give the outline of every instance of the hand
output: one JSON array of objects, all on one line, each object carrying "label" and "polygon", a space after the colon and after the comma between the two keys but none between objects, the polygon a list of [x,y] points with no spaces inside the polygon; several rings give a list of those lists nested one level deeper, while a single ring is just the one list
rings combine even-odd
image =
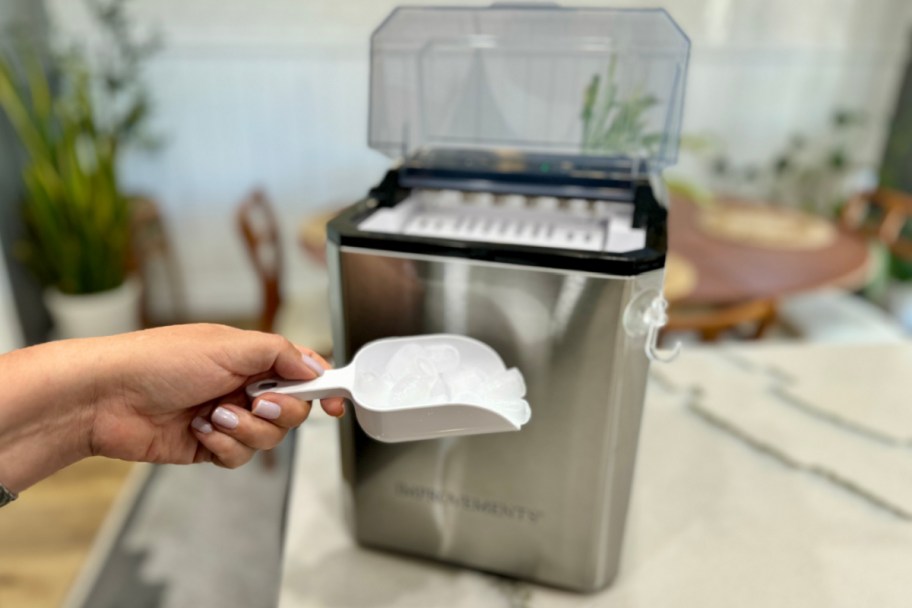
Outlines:
[{"label": "hand", "polygon": [[[236,467],[248,461],[256,450],[275,447],[292,428],[304,422],[310,411],[311,403],[276,394],[265,394],[249,405],[244,389],[251,382],[275,375],[292,380],[310,380],[330,367],[326,361],[308,349],[295,346],[280,336],[213,325],[180,325],[103,338],[54,342],[0,355],[0,378],[5,382],[0,397],[0,482],[16,493],[79,459],[93,454],[129,460],[163,463],[188,463],[210,461],[225,467]],[[321,400],[324,410],[335,417],[344,414],[342,399]]]},{"label": "hand", "polygon": [[[266,394],[250,404],[243,389],[253,381],[272,376],[293,380],[312,380],[331,366],[310,349],[296,346],[280,336],[213,325],[185,325],[155,329],[111,338],[108,365],[113,373],[104,375],[107,386],[96,391],[104,397],[97,402],[92,429],[92,453],[128,460],[179,464],[209,461],[231,469],[249,461],[257,450],[270,449],[278,445],[290,429],[299,426],[308,416],[312,404],[286,395]],[[342,416],[344,406],[341,398],[321,401],[324,411],[334,416]]]}]

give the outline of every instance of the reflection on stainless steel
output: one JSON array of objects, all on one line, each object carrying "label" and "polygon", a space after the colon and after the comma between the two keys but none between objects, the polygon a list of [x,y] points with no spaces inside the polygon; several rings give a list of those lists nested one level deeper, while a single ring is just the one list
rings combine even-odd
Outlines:
[{"label": "reflection on stainless steel", "polygon": [[366,342],[385,336],[455,331],[483,340],[496,349],[509,366],[518,366],[526,377],[533,416],[521,432],[386,445],[366,438],[350,416],[342,421],[341,442],[348,514],[359,542],[581,590],[600,588],[610,582],[616,572],[632,474],[648,362],[644,353],[644,337],[627,334],[621,321],[627,306],[639,292],[661,287],[661,271],[623,278],[485,263],[456,258],[398,257],[386,252],[330,246],[329,256],[333,274],[337,363],[345,363]]},{"label": "reflection on stainless steel", "polygon": [[470,274],[468,266],[464,264],[446,265],[443,270],[445,274],[443,282],[443,303],[442,307],[443,315],[442,321],[445,333],[466,334],[468,330],[468,308],[469,300],[468,296]]},{"label": "reflection on stainless steel", "polygon": [[558,299],[555,305],[554,316],[554,331],[557,333],[563,333],[572,318],[576,308],[584,292],[586,283],[586,277],[578,274],[570,274],[565,277],[563,283]]}]

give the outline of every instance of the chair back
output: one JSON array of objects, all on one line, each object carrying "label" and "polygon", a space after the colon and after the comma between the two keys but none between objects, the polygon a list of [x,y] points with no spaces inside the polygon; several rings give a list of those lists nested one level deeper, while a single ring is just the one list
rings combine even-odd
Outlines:
[{"label": "chair back", "polygon": [[[166,324],[181,323],[186,319],[186,298],[180,269],[166,227],[164,219],[156,202],[148,198],[136,196],[130,198],[131,214],[131,258],[128,263],[129,271],[138,275],[143,285],[143,294],[141,304],[141,314],[144,327]],[[167,312],[162,312],[162,305],[167,306]],[[156,308],[157,318],[152,313],[152,308]],[[150,306],[153,300],[158,306]]]},{"label": "chair back", "polygon": [[841,212],[840,223],[844,228],[879,240],[897,256],[907,260],[912,260],[912,238],[906,228],[912,215],[912,195],[896,190],[887,188],[880,188],[875,191],[862,193],[851,198]]},{"label": "chair back", "polygon": [[257,327],[262,331],[273,332],[275,321],[282,299],[281,293],[282,255],[278,224],[275,214],[264,193],[257,189],[242,202],[237,211],[237,223],[249,256],[259,279],[262,293],[262,306]]}]

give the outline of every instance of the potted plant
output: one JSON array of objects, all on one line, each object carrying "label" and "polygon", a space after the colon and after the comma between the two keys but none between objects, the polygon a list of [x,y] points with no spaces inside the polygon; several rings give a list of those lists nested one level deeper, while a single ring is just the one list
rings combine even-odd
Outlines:
[{"label": "potted plant", "polygon": [[18,62],[10,55],[0,57],[0,103],[27,153],[22,175],[27,194],[22,209],[28,238],[18,246],[22,257],[47,286],[45,300],[60,338],[112,334],[139,328],[140,283],[128,272],[130,257],[130,205],[118,182],[117,164],[122,148],[136,138],[148,110],[147,95],[137,80],[138,64],[153,50],[154,42],[135,43],[130,35],[120,0],[107,3],[89,3],[113,47],[95,72],[80,51],[72,49],[43,62],[35,52],[20,53]]}]

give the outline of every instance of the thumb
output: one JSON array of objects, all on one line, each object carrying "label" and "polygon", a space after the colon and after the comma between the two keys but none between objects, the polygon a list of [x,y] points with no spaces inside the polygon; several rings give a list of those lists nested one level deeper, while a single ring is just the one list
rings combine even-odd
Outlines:
[{"label": "thumb", "polygon": [[306,353],[302,353],[293,343],[280,335],[249,331],[247,337],[246,344],[238,344],[243,350],[243,370],[238,370],[245,375],[252,376],[268,372],[273,372],[285,379],[294,380],[311,380],[323,374],[323,366],[317,361]]}]

